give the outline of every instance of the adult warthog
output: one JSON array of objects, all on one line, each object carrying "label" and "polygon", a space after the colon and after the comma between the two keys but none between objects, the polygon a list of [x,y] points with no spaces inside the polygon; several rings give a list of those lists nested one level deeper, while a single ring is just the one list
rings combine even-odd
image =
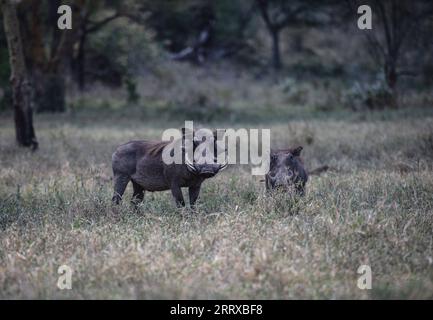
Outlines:
[{"label": "adult warthog", "polygon": [[[194,206],[199,195],[201,186],[204,180],[212,177],[225,168],[228,164],[208,163],[194,163],[193,156],[187,154],[184,145],[184,140],[183,138],[176,141],[179,146],[182,153],[182,164],[171,163],[167,165],[163,159],[163,150],[172,142],[166,141],[132,141],[119,146],[112,156],[112,165],[114,177],[114,194],[112,200],[117,204],[121,201],[126,188],[130,181],[133,185],[133,203],[138,204],[143,200],[145,191],[152,192],[170,190],[178,207],[185,206],[185,202],[181,188],[189,188],[189,193],[190,205]],[[210,142],[204,142],[193,140],[193,152],[202,143],[211,143],[216,144],[216,138]]]}]

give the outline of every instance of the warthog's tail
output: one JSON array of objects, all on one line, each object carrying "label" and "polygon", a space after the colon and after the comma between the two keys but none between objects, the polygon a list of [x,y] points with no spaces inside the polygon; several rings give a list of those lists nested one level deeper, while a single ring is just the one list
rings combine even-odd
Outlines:
[{"label": "warthog's tail", "polygon": [[325,165],[326,166],[322,166],[312,170],[307,173],[310,175],[319,175],[329,170],[330,169],[329,166]]}]

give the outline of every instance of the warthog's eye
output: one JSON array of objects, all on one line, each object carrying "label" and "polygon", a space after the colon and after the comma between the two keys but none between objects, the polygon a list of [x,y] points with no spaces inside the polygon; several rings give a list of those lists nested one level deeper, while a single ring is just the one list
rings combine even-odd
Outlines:
[{"label": "warthog's eye", "polygon": [[295,157],[291,154],[288,154],[287,158],[286,159],[286,164],[289,165],[293,164],[294,158]]},{"label": "warthog's eye", "polygon": [[277,173],[273,171],[270,171],[269,173],[270,177],[275,178],[275,177]]}]

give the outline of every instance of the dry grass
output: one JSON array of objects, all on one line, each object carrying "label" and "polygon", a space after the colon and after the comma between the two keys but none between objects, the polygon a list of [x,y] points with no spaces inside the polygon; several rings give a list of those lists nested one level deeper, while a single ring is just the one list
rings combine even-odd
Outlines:
[{"label": "dry grass", "polygon": [[[371,115],[382,120],[365,121],[348,117],[272,123],[262,127],[271,127],[275,145],[304,144],[306,165],[310,168],[326,163],[335,169],[319,177],[311,177],[306,198],[296,203],[280,195],[270,198],[264,195],[264,186],[243,167],[232,167],[214,179],[205,182],[197,212],[176,210],[168,193],[146,194],[145,202],[137,212],[126,202],[114,210],[110,203],[111,191],[110,157],[115,145],[134,138],[159,137],[168,124],[107,115],[39,116],[36,120],[41,149],[34,154],[14,146],[12,118],[0,118],[0,297],[5,298],[295,298],[433,298],[433,115],[423,110],[420,116],[395,113]],[[60,291],[56,286],[58,266],[66,264],[73,268],[73,290]],[[370,264],[373,272],[373,290],[364,291],[357,288],[357,268],[362,264]]]}]

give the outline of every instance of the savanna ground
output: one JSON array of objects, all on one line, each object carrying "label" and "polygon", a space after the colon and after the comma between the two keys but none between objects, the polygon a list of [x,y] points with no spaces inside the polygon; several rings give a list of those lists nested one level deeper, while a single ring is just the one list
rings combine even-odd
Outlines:
[{"label": "savanna ground", "polygon": [[[110,112],[80,113],[61,115],[41,115],[36,117],[40,150],[35,153],[14,146],[13,118],[4,114],[0,120],[0,298],[205,298],[287,299],[390,298],[433,298],[433,113],[427,109],[402,110],[369,114],[337,112],[293,118],[281,111],[280,119],[263,123],[260,127],[272,129],[272,144],[279,146],[303,144],[307,169],[326,164],[333,169],[320,176],[311,176],[306,197],[297,202],[281,195],[267,196],[260,178],[251,176],[248,167],[234,166],[204,183],[197,211],[175,209],[170,193],[146,193],[144,204],[136,211],[129,205],[130,189],[123,204],[114,209],[110,201],[112,190],[110,159],[115,146],[131,139],[160,138],[163,129],[182,126],[180,121],[169,122],[148,119],[144,116]],[[359,290],[357,268],[364,264],[370,265],[373,273],[373,290]],[[72,290],[57,289],[58,267],[64,263],[73,269]],[[255,123],[237,123],[236,127],[258,127]]]}]

